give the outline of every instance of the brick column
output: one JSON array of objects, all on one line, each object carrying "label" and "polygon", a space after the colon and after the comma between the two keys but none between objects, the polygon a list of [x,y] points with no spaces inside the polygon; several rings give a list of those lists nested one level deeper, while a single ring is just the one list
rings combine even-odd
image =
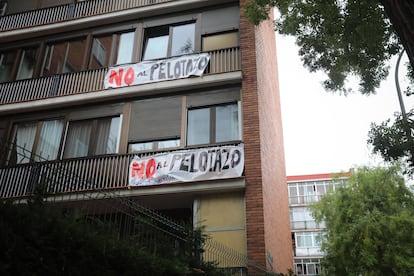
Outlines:
[{"label": "brick column", "polygon": [[[242,58],[242,71],[243,75],[242,88],[243,116],[243,138],[245,145],[246,211],[247,253],[249,259],[274,271],[286,273],[288,268],[292,268],[293,264],[290,230],[288,202],[283,143],[282,123],[281,118],[274,30],[272,19],[256,27],[246,21],[243,16],[243,5],[248,0],[240,0],[241,13],[240,26],[240,43]],[[274,262],[269,262],[272,258]]]}]

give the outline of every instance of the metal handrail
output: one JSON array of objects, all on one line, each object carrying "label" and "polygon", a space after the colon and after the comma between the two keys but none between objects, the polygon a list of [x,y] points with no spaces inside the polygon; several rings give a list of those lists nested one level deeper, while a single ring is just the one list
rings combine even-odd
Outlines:
[{"label": "metal handrail", "polygon": [[175,1],[177,0],[119,0],[115,1],[99,0],[89,0],[80,2],[33,10],[7,15],[0,17],[0,32],[2,32],[50,24],[69,21],[113,12],[159,4],[167,2]]},{"label": "metal handrail", "polygon": [[[104,90],[104,80],[105,76],[108,71],[107,67],[103,68],[78,72],[61,74],[57,75],[0,83],[0,105],[39,100],[63,96],[102,91]],[[239,47],[234,47],[207,52],[210,54],[210,63],[204,74],[216,74],[228,72],[237,71],[241,69],[240,55],[240,51]]]}]

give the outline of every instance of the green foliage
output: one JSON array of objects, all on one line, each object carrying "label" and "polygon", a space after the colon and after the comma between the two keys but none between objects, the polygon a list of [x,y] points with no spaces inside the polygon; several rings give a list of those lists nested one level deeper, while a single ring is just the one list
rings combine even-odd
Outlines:
[{"label": "green foliage", "polygon": [[[199,251],[204,239],[200,231],[194,231],[188,253],[176,256],[170,253],[168,258],[149,252],[137,244],[134,237],[124,240],[118,240],[110,232],[108,227],[99,220],[88,217],[79,212],[64,212],[57,208],[52,209],[37,197],[27,204],[14,204],[4,201],[0,202],[0,246],[2,250],[0,254],[0,275],[193,275],[197,271],[209,272],[209,275],[221,275],[213,264],[202,262],[195,251]],[[164,250],[164,245],[158,246]]]},{"label": "green foliage", "polygon": [[[414,129],[414,119],[413,121],[414,111],[412,111],[407,114],[407,120],[404,120],[401,114],[395,114],[395,121],[390,126],[390,119],[378,125],[374,123],[371,124],[371,129],[369,133],[368,143],[372,145],[374,153],[378,153],[387,161],[398,161],[406,157],[408,158],[408,162],[410,165],[409,173],[413,173],[414,167],[414,138],[411,133]],[[410,137],[406,134],[410,132]]]},{"label": "green foliage", "polygon": [[276,29],[282,34],[295,36],[297,44],[300,48],[299,53],[305,66],[312,72],[317,71],[324,71],[329,78],[322,83],[327,91],[336,91],[346,94],[352,90],[347,86],[347,77],[351,75],[357,76],[360,80],[359,87],[360,92],[364,94],[373,93],[379,86],[381,81],[387,77],[388,71],[387,61],[399,51],[400,47],[398,39],[382,7],[377,0],[358,1],[354,0],[333,1],[317,0],[308,1],[296,0],[252,0],[245,7],[245,14],[249,21],[257,25],[262,21],[268,18],[268,11],[275,6],[281,14],[276,23]]},{"label": "green foliage", "polygon": [[312,206],[313,214],[317,221],[325,221],[326,227],[326,239],[322,244],[322,248],[326,255],[322,263],[328,275],[414,275],[414,197],[404,184],[404,180],[401,176],[399,167],[394,166],[389,168],[360,168],[349,180],[349,184],[333,193],[325,196]]}]

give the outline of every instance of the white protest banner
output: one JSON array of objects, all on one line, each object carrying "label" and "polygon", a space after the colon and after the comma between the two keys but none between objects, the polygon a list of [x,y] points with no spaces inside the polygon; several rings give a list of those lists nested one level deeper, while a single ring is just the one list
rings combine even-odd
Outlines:
[{"label": "white protest banner", "polygon": [[198,54],[186,55],[159,60],[145,61],[139,63],[122,65],[108,68],[109,69],[105,76],[104,82],[105,88],[116,88],[128,86],[176,79],[187,78],[191,76],[202,76],[203,73],[209,62],[210,57],[208,53],[200,53]]},{"label": "white protest banner", "polygon": [[243,144],[206,148],[183,150],[158,154],[142,158],[134,157],[130,164],[129,173],[129,186],[133,186],[154,185],[166,183],[195,181],[238,177],[242,175],[244,167],[244,149]]}]

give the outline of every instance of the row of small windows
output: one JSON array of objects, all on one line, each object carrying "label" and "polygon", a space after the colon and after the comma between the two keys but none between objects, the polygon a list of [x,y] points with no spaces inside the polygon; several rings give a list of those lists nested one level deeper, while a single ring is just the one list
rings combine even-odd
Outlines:
[{"label": "row of small windows", "polygon": [[[96,35],[92,34],[67,40],[37,43],[36,45],[16,49],[0,50],[0,83],[4,82],[65,73],[76,72],[91,69],[97,69],[109,66],[145,60],[156,59],[192,53],[201,50],[196,48],[196,22],[188,22],[183,24],[148,28],[144,32],[142,52],[139,56],[136,52],[139,44],[135,29],[114,33]],[[239,46],[237,31],[232,31],[204,36],[200,39],[202,43],[201,51],[208,51]]]},{"label": "row of small windows", "polygon": [[311,182],[305,182],[289,183],[288,186],[289,200],[289,204],[306,204],[318,201],[324,194],[332,192],[339,187],[343,185],[344,181],[340,179],[338,180],[317,181]]},{"label": "row of small windows", "polygon": [[[134,102],[128,133],[128,152],[152,151],[198,145],[205,145],[236,141],[240,141],[241,137],[240,120],[240,106],[238,102],[230,102],[200,107],[186,107],[186,116],[182,118],[181,96],[172,98],[148,100]],[[123,116],[118,114],[113,116],[82,120],[73,120],[62,118],[43,120],[32,122],[23,122],[15,124],[13,130],[10,141],[12,146],[8,156],[8,164],[17,164],[65,158],[73,158],[118,153],[119,149]],[[182,130],[182,120],[186,120],[186,128]],[[183,132],[186,136],[184,141],[181,136]],[[149,109],[153,114],[147,114]],[[156,110],[156,105],[160,110]]]}]

